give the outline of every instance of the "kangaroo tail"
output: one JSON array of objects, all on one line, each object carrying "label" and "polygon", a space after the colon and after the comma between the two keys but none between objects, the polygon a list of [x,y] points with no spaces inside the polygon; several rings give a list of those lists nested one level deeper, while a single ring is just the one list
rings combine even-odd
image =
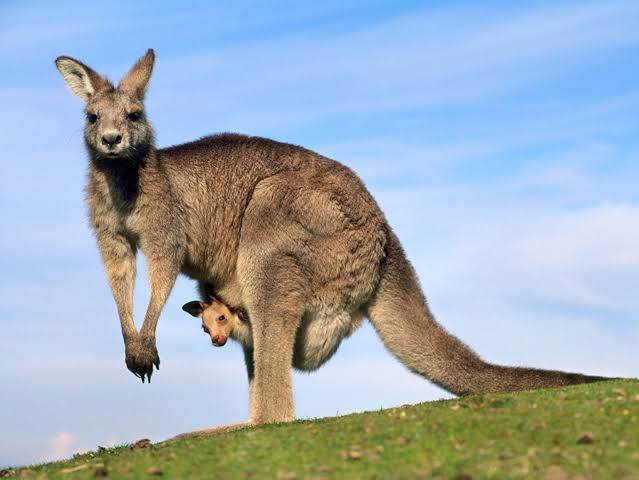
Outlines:
[{"label": "kangaroo tail", "polygon": [[504,392],[562,386],[600,381],[608,378],[556,371],[495,365],[485,362],[467,346],[437,323],[430,312],[413,268],[407,259],[397,237],[389,228],[387,255],[379,285],[367,310],[368,317],[387,348],[412,371],[425,377],[454,394],[463,395]]}]

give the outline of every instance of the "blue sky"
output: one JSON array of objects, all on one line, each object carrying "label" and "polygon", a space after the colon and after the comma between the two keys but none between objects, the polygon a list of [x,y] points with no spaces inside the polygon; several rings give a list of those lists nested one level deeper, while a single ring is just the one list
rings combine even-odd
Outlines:
[{"label": "blue sky", "polygon": [[[253,2],[190,2],[187,9],[171,2],[4,2],[0,7],[0,110],[1,146],[0,327],[0,465],[40,461],[144,437],[157,440],[192,429],[244,420],[248,414],[242,353],[236,344],[213,350],[193,319],[181,311],[181,304],[196,297],[193,282],[180,278],[160,321],[157,338],[163,369],[145,386],[125,369],[119,324],[85,214],[83,189],[87,162],[82,143],[82,103],[67,90],[52,63],[59,54],[74,56],[115,80],[150,46],[158,57],[146,104],[161,147],[219,131],[239,131],[303,145],[347,164],[360,174],[383,208],[417,270],[434,313],[441,323],[491,361],[623,376],[639,376],[639,295],[639,5],[635,2],[429,2]],[[317,417],[440,398],[446,393],[407,371],[387,352],[367,324],[316,374],[294,376],[298,417]],[[142,317],[148,293],[142,259],[136,294],[136,318]]]}]

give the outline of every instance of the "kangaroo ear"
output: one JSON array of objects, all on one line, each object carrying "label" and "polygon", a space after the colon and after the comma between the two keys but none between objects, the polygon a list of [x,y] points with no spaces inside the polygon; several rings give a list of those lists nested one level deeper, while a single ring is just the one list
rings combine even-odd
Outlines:
[{"label": "kangaroo ear", "polygon": [[192,301],[183,305],[182,308],[184,311],[190,314],[195,317],[199,317],[202,313],[204,309],[204,305],[202,302],[196,301]]},{"label": "kangaroo ear", "polygon": [[55,60],[56,66],[70,90],[84,101],[88,101],[91,96],[102,90],[114,88],[110,81],[79,61],[69,57],[61,56]]},{"label": "kangaroo ear", "polygon": [[153,69],[155,59],[155,55],[153,49],[149,49],[143,57],[141,57],[122,79],[117,88],[131,94],[140,100],[143,100]]}]

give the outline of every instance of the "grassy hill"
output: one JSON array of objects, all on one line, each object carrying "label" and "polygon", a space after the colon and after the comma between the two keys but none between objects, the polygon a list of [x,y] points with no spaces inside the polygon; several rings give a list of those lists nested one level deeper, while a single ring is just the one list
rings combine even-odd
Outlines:
[{"label": "grassy hill", "polygon": [[1,476],[32,478],[91,478],[102,476],[113,478],[242,478],[316,479],[371,478],[389,479],[440,478],[454,479],[519,477],[561,479],[576,478],[639,479],[639,381],[616,381],[552,390],[471,397],[465,399],[433,402],[347,416],[252,428],[207,438],[187,440],[133,449],[127,446],[90,453],[66,461],[1,472]]}]

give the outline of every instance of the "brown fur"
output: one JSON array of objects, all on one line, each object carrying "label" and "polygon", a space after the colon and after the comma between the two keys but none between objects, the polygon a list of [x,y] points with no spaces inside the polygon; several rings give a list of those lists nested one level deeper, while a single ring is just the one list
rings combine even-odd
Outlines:
[{"label": "brown fur", "polygon": [[[250,391],[250,422],[257,423],[293,420],[294,413],[290,366],[312,371],[322,365],[367,316],[390,351],[411,369],[458,395],[538,388],[596,381],[599,377],[523,368],[501,367],[484,362],[465,345],[438,325],[429,311],[414,272],[385,217],[358,177],[345,166],[304,148],[265,139],[234,134],[217,135],[165,149],[155,148],[153,131],[144,114],[143,97],[152,70],[154,55],[150,49],[116,87],[76,60],[61,56],[55,63],[72,90],[87,102],[86,113],[98,116],[96,123],[86,123],[85,139],[90,158],[87,194],[90,216],[121,320],[128,368],[144,381],[160,363],[154,339],[158,317],[180,270],[199,281],[202,292],[211,284],[228,305],[244,308],[251,317],[252,341],[243,341]],[[132,296],[135,277],[135,253],[139,247],[147,257],[151,295],[144,322],[138,334],[132,318]],[[109,145],[102,142],[105,133],[122,136],[120,143]],[[129,118],[132,111],[140,113],[137,121]]]}]

